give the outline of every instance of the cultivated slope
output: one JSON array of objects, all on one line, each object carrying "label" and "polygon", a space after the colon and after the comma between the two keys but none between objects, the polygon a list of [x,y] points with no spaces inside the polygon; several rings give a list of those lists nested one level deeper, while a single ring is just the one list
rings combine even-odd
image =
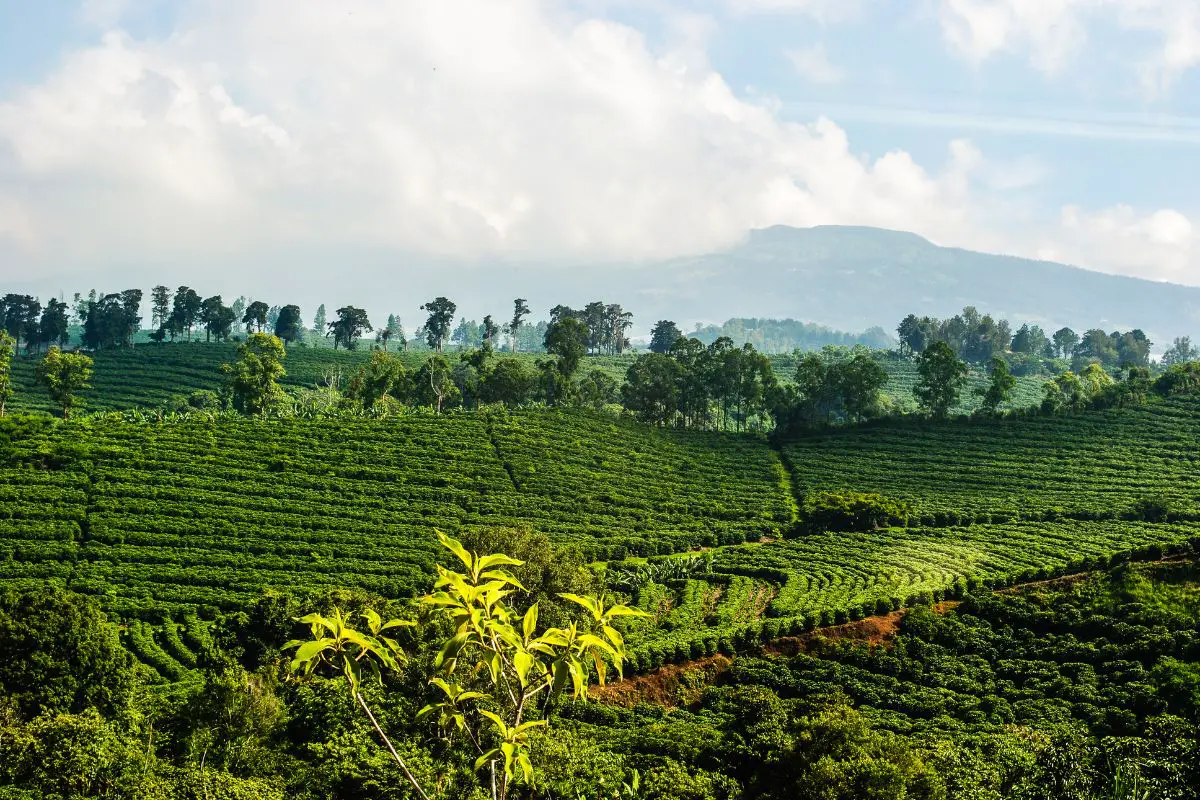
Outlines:
[{"label": "cultivated slope", "polygon": [[[167,675],[177,670],[163,656],[201,615],[239,607],[269,587],[292,589],[358,585],[392,597],[425,589],[437,554],[433,530],[453,533],[480,526],[528,526],[605,560],[715,547],[712,574],[637,586],[633,600],[654,615],[628,632],[641,667],[903,605],[924,594],[938,597],[980,580],[1000,584],[1099,565],[1135,552],[1149,558],[1200,536],[1200,477],[1188,446],[1200,433],[1200,400],[1190,397],[1128,410],[980,424],[906,425],[814,437],[784,448],[795,474],[787,475],[776,451],[752,437],[659,431],[596,414],[556,412],[403,416],[378,420],[192,420],[154,424],[84,419],[19,442],[0,475],[0,586],[51,580],[92,595],[121,616],[159,623],[165,613],[175,620],[157,628],[130,627],[131,647]],[[861,534],[813,534],[780,541],[794,528],[793,482],[802,491],[823,488],[881,491],[913,499],[923,517],[918,527]],[[1175,522],[1126,521],[1135,502],[1151,492],[1169,495],[1179,513]]]}]

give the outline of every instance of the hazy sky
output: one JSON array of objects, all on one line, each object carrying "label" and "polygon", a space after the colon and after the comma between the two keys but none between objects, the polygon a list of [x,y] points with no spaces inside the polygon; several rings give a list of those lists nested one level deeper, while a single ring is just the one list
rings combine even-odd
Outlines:
[{"label": "hazy sky", "polygon": [[[131,281],[191,282],[200,292],[251,293],[290,277],[330,303],[357,274],[390,299],[411,291],[465,292],[461,271],[439,290],[435,265],[452,258],[482,263],[480,285],[498,282],[519,294],[526,264],[624,263],[726,247],[751,228],[777,224],[866,224],[915,231],[940,244],[1060,260],[1100,270],[1200,285],[1200,3],[1192,0],[302,0],[0,0],[0,284],[57,290],[116,289]],[[360,284],[344,298],[363,300]]]}]

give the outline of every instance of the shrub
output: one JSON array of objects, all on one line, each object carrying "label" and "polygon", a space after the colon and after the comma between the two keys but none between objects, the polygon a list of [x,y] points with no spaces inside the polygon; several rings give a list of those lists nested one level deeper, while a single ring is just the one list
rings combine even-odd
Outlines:
[{"label": "shrub", "polygon": [[801,514],[808,528],[813,531],[869,531],[884,527],[905,526],[912,513],[912,505],[907,501],[897,500],[874,493],[852,492],[818,492],[806,497],[801,510]]}]

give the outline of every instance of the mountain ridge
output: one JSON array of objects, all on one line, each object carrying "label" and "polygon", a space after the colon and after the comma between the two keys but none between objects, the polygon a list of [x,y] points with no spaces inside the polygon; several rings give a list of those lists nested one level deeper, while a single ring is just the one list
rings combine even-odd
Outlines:
[{"label": "mountain ridge", "polygon": [[950,316],[969,304],[1019,325],[1027,321],[1048,328],[1143,329],[1160,346],[1200,328],[1200,287],[1099,272],[1075,265],[940,246],[914,233],[872,227],[832,225],[802,228],[778,225],[750,231],[741,241],[718,252],[662,260],[652,267],[642,293],[647,305],[668,314],[667,302],[676,306],[676,316],[715,321],[741,316],[805,319],[843,330],[863,330],[876,325],[891,330],[907,314]]}]

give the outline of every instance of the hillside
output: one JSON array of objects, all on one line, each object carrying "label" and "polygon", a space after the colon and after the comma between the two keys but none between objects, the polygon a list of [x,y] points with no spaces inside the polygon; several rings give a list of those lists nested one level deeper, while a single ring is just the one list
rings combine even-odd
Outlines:
[{"label": "hillside", "polygon": [[[407,415],[381,420],[182,421],[151,424],[113,420],[66,422],[18,443],[4,472],[0,506],[0,584],[28,585],[48,580],[94,596],[119,615],[153,621],[237,609],[266,589],[359,586],[390,596],[409,596],[427,586],[436,548],[432,531],[519,526],[548,533],[555,542],[577,544],[593,558],[618,559],[715,547],[712,574],[693,572],[635,586],[634,601],[654,614],[653,623],[634,625],[627,634],[640,668],[906,605],[984,582],[1001,584],[1104,564],[1121,553],[1157,554],[1200,536],[1196,499],[1200,486],[1190,450],[1175,444],[1200,437],[1200,401],[1191,398],[1100,414],[978,424],[910,425],[810,438],[784,449],[793,475],[766,442],[754,437],[662,431],[585,412],[528,412],[508,414]],[[797,520],[792,487],[879,490],[915,500],[920,516],[917,527],[854,534],[822,533],[790,538]],[[1123,518],[1147,492],[1166,493],[1175,503],[1173,522],[1127,521]],[[1029,511],[1014,495],[1017,486],[1030,493]],[[995,467],[979,463],[984,453],[996,455]]]},{"label": "hillside", "polygon": [[[236,360],[236,345],[195,342],[107,349],[92,354],[95,362],[91,389],[80,392],[81,412],[98,412],[163,408],[199,390],[219,391],[223,380],[221,365]],[[367,348],[350,351],[325,348],[292,347],[285,362],[287,373],[281,383],[290,390],[314,389],[332,375],[340,375],[343,382],[371,357]],[[13,361],[14,395],[7,406],[14,411],[53,411],[47,395],[35,380],[36,359],[24,358]],[[890,377],[884,392],[901,406],[913,403],[912,389],[917,377],[913,361],[893,358],[878,350],[877,356]],[[581,373],[597,368],[607,373],[620,385],[635,354],[616,356],[589,356],[581,363]],[[1044,377],[1022,376],[1018,381],[1011,407],[1017,408],[1035,405],[1042,401]],[[973,368],[955,413],[968,413],[980,405],[975,390],[987,384],[987,376],[981,369]],[[791,382],[797,361],[789,353],[770,357],[778,381]],[[409,369],[417,369],[429,356],[428,351],[398,354]],[[532,369],[542,355],[520,352],[515,357],[525,360]],[[458,358],[457,351],[445,354],[452,362]]]},{"label": "hillside", "polygon": [[[641,315],[675,315],[703,320],[724,319],[732,315],[805,319],[844,330],[861,330],[877,325],[890,332],[907,313],[948,317],[968,305],[1015,322],[1036,323],[1049,330],[1065,325],[1080,331],[1098,326],[1106,330],[1142,328],[1159,345],[1169,344],[1173,337],[1200,332],[1200,287],[1189,287],[1105,274],[1060,264],[939,247],[914,234],[870,228],[831,226],[802,229],[778,226],[752,232],[744,242],[725,251],[670,260],[647,269],[642,301],[634,309]],[[663,306],[668,297],[673,311]]]}]

